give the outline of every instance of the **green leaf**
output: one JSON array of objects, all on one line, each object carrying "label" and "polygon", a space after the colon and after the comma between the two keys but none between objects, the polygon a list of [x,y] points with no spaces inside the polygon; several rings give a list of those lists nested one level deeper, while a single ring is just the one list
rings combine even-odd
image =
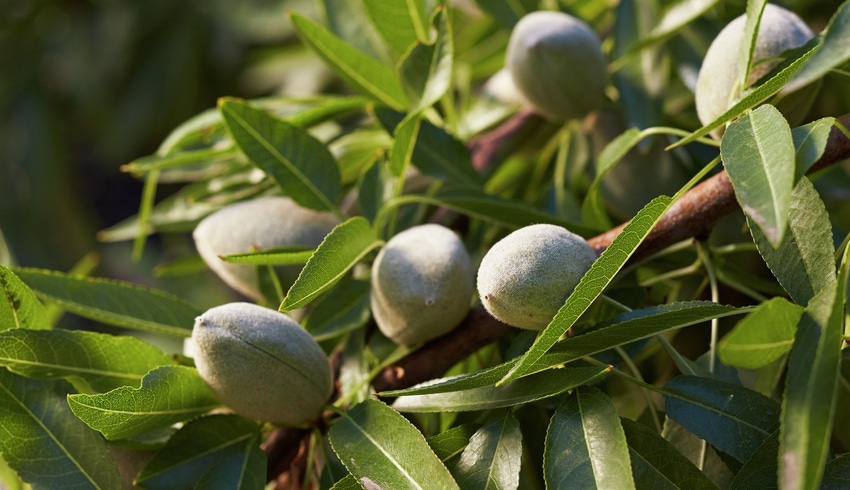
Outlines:
[{"label": "green leaf", "polygon": [[234,452],[226,455],[207,471],[199,481],[195,488],[199,490],[212,490],[221,488],[243,490],[263,490],[266,486],[266,479],[267,465],[266,456],[259,444],[259,434],[251,440],[243,444],[239,452]]},{"label": "green leaf", "polygon": [[510,412],[502,417],[483,426],[470,438],[453,472],[461,489],[479,490],[516,489],[519,485],[519,476],[523,450],[521,433],[519,422]]},{"label": "green leaf", "polygon": [[837,405],[839,372],[841,360],[842,334],[844,327],[844,304],[848,262],[847,248],[843,259],[840,277],[815,295],[809,303],[798,325],[793,347],[789,359],[783,400],[780,433],[779,478],[783,488],[789,489],[818,488],[829,453],[830,436]]},{"label": "green leaf", "polygon": [[711,490],[717,488],[707,476],[669,442],[656,432],[643,424],[622,417],[620,421],[627,441],[636,488],[651,489]]},{"label": "green leaf", "polygon": [[363,490],[364,486],[360,484],[360,483],[354,475],[349,474],[334,483],[330,490]]},{"label": "green leaf", "polygon": [[412,106],[411,113],[417,113],[432,106],[444,96],[451,86],[453,71],[454,45],[447,12],[444,7],[439,10],[435,19],[436,37],[434,41],[424,39],[413,47],[402,61],[399,69],[402,83],[406,90]]},{"label": "green leaf", "polygon": [[765,489],[777,487],[777,476],[778,466],[777,457],[779,448],[778,431],[767,438],[762,444],[745,464],[741,468],[736,474],[729,490],[749,490],[755,488],[763,488]]},{"label": "green leaf", "polygon": [[0,452],[5,460],[18,474],[22,479],[36,488],[92,488],[110,490],[121,487],[120,477],[103,439],[75,417],[68,408],[66,397],[73,389],[67,382],[56,380],[34,380],[20,377],[0,368]]},{"label": "green leaf", "polygon": [[164,366],[151,371],[144,377],[140,388],[120,387],[106,393],[96,395],[76,394],[68,395],[68,403],[75,415],[92,428],[100,432],[110,441],[134,436],[151,430],[187,420],[221,406],[207,385],[200,377],[195,369],[183,366]]},{"label": "green leaf", "polygon": [[635,489],[625,435],[614,407],[607,395],[592,387],[580,387],[558,407],[550,421],[545,442],[543,470],[547,489],[591,488]]},{"label": "green leaf", "polygon": [[49,329],[51,326],[44,307],[30,288],[8,267],[0,265],[0,331],[17,328],[36,329]]},{"label": "green leaf", "polygon": [[422,120],[417,114],[413,114],[399,123],[394,132],[394,140],[389,159],[389,168],[393,176],[398,177],[402,176],[410,163],[414,152]]},{"label": "green leaf", "polygon": [[535,9],[538,2],[535,0],[475,0],[476,4],[496,20],[500,24],[502,28],[512,29],[519,19]]},{"label": "green leaf", "polygon": [[529,373],[540,359],[590,306],[604,290],[644,239],[655,224],[673,202],[671,198],[664,196],[659,196],[646,205],[629,223],[594,263],[547,327],[539,334],[534,343],[505,377],[499,383],[507,383]]},{"label": "green leaf", "polygon": [[673,36],[693,21],[702,16],[719,2],[719,0],[683,0],[670,7],[663,15],[649,34],[638,41],[635,45],[630,47],[628,52],[624,56],[629,56],[641,50],[645,47]]},{"label": "green leaf", "polygon": [[218,414],[200,418],[189,422],[177,431],[145,466],[136,479],[136,485],[142,488],[154,490],[160,489],[189,488],[218,467],[228,470],[223,474],[251,476],[260,479],[259,484],[252,487],[227,486],[227,488],[263,488],[265,481],[265,455],[259,460],[264,463],[258,468],[229,467],[231,462],[226,459],[232,456],[238,460],[250,455],[251,449],[255,447],[259,450],[258,440],[260,433],[260,428],[257,423],[236,415]]},{"label": "green leaf", "polygon": [[641,131],[636,128],[630,128],[606,145],[597,158],[595,176],[587,192],[585,199],[582,204],[582,221],[589,223],[597,223],[607,229],[613,226],[605,210],[601,188],[602,180],[607,173],[644,137]]},{"label": "green leaf", "polygon": [[721,140],[721,154],[724,166],[735,191],[736,198],[749,219],[756,223],[774,248],[778,248],[785,234],[789,215],[791,196],[794,187],[795,151],[790,129],[786,121],[774,106],[764,105],[743,116],[728,127]]},{"label": "green leaf", "polygon": [[829,24],[821,34],[822,39],[822,47],[818,51],[789,84],[785,91],[790,92],[798,89],[824,76],[834,69],[839,67],[850,60],[850,50],[846,50],[850,42],[850,2],[844,1],[830,20]]},{"label": "green leaf", "polygon": [[796,150],[795,159],[796,168],[795,175],[795,182],[799,180],[821,157],[825,150],[828,138],[832,128],[835,123],[835,119],[831,117],[826,117],[792,129],[792,136]]},{"label": "green leaf", "polygon": [[726,365],[750,369],[757,369],[766,366],[780,358],[791,349],[798,322],[803,312],[803,308],[793,304],[780,297],[775,297],[761,304],[721,340],[718,347],[719,358]]},{"label": "green leaf", "polygon": [[529,376],[525,379],[498,386],[488,386],[434,394],[400,396],[393,405],[395,409],[404,412],[454,412],[493,409],[519,405],[561,394],[582,385],[590,383],[602,378],[610,372],[610,367],[581,367],[577,368],[555,368]]},{"label": "green leaf", "polygon": [[333,286],[358,262],[369,252],[384,244],[375,235],[368,222],[363,217],[354,217],[335,227],[325,238],[305,266],[285,297],[280,307],[280,311],[289,311],[305,305]]},{"label": "green leaf", "polygon": [[430,448],[421,433],[399,413],[377,400],[367,400],[342,414],[329,431],[330,442],[339,459],[364,487],[401,489],[412,488],[424,488],[457,489],[457,485],[444,465]]},{"label": "green leaf", "polygon": [[668,416],[718,449],[732,456],[740,462],[746,462],[758,448],[775,430],[778,424],[780,408],[775,401],[747,388],[710,378],[682,375],[674,378],[665,385],[664,400]]},{"label": "green leaf", "polygon": [[842,490],[847,488],[850,483],[850,452],[845,454],[828,462],[826,465],[822,482],[821,490]]},{"label": "green leaf", "polygon": [[811,182],[806,178],[802,178],[795,187],[791,196],[788,230],[777,248],[772,246],[759,228],[751,225],[750,230],[760,254],[779,282],[797,304],[804,306],[823,288],[835,280],[834,251],[830,218],[823,202]]},{"label": "green leaf", "polygon": [[270,265],[274,266],[283,265],[301,265],[305,264],[313,254],[314,250],[300,246],[287,247],[287,250],[271,249],[241,254],[225,255],[219,257],[226,262],[240,264],[261,265]]},{"label": "green leaf", "polygon": [[764,9],[768,0],[748,0],[747,3],[745,23],[741,39],[741,43],[737,55],[737,69],[733,72],[737,74],[737,79],[730,95],[730,99],[737,98],[741,91],[747,86],[747,82],[751,68],[761,20]]},{"label": "green leaf", "polygon": [[[566,363],[619,346],[672,330],[718,318],[749,312],[753,308],[737,308],[706,301],[694,301],[649,307],[624,313],[606,322],[598,329],[559,342],[547,354],[543,356],[537,366],[540,370]],[[431,381],[409,388],[401,390],[382,392],[380,396],[398,396],[420,394],[443,393],[494,385],[517,363],[518,358],[494,367],[466,375]]]},{"label": "green leaf", "polygon": [[424,41],[428,40],[428,16],[425,10],[425,6],[423,0],[364,0],[363,4],[377,31],[387,44],[399,55],[407,52],[409,47],[418,39]]},{"label": "green leaf", "polygon": [[361,174],[357,186],[357,202],[364,217],[371,222],[374,222],[377,215],[386,202],[394,196],[396,181],[382,158],[371,163]]},{"label": "green leaf", "polygon": [[254,164],[275,180],[285,195],[289,196],[303,207],[340,214],[335,203],[339,197],[341,188],[339,167],[326,146],[307,132],[243,101],[231,98],[221,98],[219,102],[219,108],[229,131],[239,147]]},{"label": "green leaf", "polygon": [[371,318],[370,295],[370,280],[344,279],[314,306],[303,324],[305,329],[318,341],[326,340],[363,327]]},{"label": "green leaf", "polygon": [[183,299],[161,291],[117,280],[66,275],[59,272],[28,268],[15,268],[17,275],[33,289],[40,298],[57,304],[69,312],[107,324],[179,337],[189,337],[194,323],[194,319],[202,313]]},{"label": "green leaf", "polygon": [[86,331],[13,329],[0,333],[0,364],[17,374],[32,378],[71,378],[71,381],[82,380],[91,390],[101,392],[127,385],[138,386],[146,373],[159,366],[176,364],[172,357],[152,346],[134,337],[118,336]]},{"label": "green leaf", "polygon": [[428,438],[427,442],[436,455],[445,463],[455,459],[459,458],[468,444],[470,439],[478,430],[481,426],[480,424],[472,423],[454,427],[446,431]]},{"label": "green leaf", "polygon": [[667,147],[668,150],[693,142],[729,121],[742,114],[749,109],[766,100],[785,86],[788,82],[808,61],[819,49],[820,44],[808,44],[803,47],[806,51],[792,62],[782,68],[768,80],[748,91],[728,109],[714,120],[695,131],[688,136]]},{"label": "green leaf", "polygon": [[401,84],[393,70],[355,48],[334,35],[326,29],[313,21],[292,11],[290,17],[300,38],[325,60],[330,67],[342,78],[354,88],[382,103],[394,109],[401,110],[409,106]]}]

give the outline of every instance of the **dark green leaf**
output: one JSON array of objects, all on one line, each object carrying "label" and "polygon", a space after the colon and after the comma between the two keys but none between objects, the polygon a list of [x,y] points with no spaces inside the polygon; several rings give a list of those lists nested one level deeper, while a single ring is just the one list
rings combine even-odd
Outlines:
[{"label": "dark green leaf", "polygon": [[772,105],[764,105],[743,116],[726,129],[721,142],[721,153],[724,166],[735,191],[736,198],[747,217],[757,224],[774,248],[779,246],[786,231],[794,182],[795,164],[795,151],[790,128],[780,112]]},{"label": "dark green leaf", "polygon": [[844,326],[844,302],[848,263],[848,253],[844,255],[840,278],[823,288],[810,301],[798,325],[793,347],[790,355],[785,383],[780,433],[779,478],[784,487],[790,489],[816,488],[820,483],[829,452],[830,437],[836,406],[842,342],[841,338]]},{"label": "dark green leaf", "polygon": [[336,204],[341,189],[339,169],[335,160],[325,145],[304,130],[237,99],[225,98],[219,100],[219,108],[229,131],[239,147],[251,161],[255,165],[274,179],[285,195],[289,196],[303,207],[340,214]]},{"label": "dark green leaf", "polygon": [[811,182],[806,178],[801,178],[794,188],[791,198],[787,230],[777,248],[772,247],[759,227],[751,224],[750,231],[761,255],[779,282],[798,305],[806,306],[815,294],[835,279],[835,269],[834,248],[832,240],[832,226],[824,204]]},{"label": "dark green leaf", "polygon": [[0,452],[9,466],[16,470],[20,477],[35,488],[53,489],[68,488],[92,488],[110,490],[122,487],[118,471],[101,436],[88,428],[72,414],[66,401],[66,395],[74,389],[64,381],[52,380],[48,381],[25,379],[0,368]]},{"label": "dark green leaf", "polygon": [[184,300],[161,291],[121,281],[107,279],[75,276],[39,269],[19,268],[14,270],[41,298],[55,303],[72,313],[111,325],[181,337],[189,337],[194,323],[194,319],[202,312]]},{"label": "dark green leaf", "polygon": [[374,222],[379,211],[394,194],[396,181],[393,177],[384,160],[375,160],[361,174],[358,184],[357,191],[357,202],[364,217],[371,222]]},{"label": "dark green leaf", "polygon": [[773,400],[746,388],[714,379],[694,376],[676,376],[665,385],[664,399],[668,416],[718,449],[732,456],[741,462],[746,462],[758,448],[774,431],[778,425],[780,409],[778,404]]},{"label": "dark green leaf", "polygon": [[140,388],[120,387],[106,393],[97,395],[76,394],[68,396],[68,403],[75,415],[92,428],[100,432],[110,441],[134,436],[151,430],[187,420],[221,406],[207,385],[200,377],[195,369],[183,366],[165,366],[153,370],[144,377]]},{"label": "dark green leaf", "polygon": [[821,487],[821,490],[842,490],[850,487],[850,452],[845,454],[828,462],[825,469]]},{"label": "dark green leaf", "polygon": [[436,39],[432,42],[426,39],[416,44],[407,54],[403,60],[399,69],[402,83],[406,90],[412,106],[411,113],[417,113],[428,108],[440,100],[452,85],[454,46],[447,10],[441,7],[435,19]]},{"label": "dark green leaf", "polygon": [[803,312],[803,308],[793,304],[780,297],[776,297],[763,303],[737,324],[735,328],[722,339],[718,347],[718,353],[722,362],[727,365],[751,369],[756,369],[767,366],[791,350],[798,322]]},{"label": "dark green leaf", "polygon": [[342,414],[329,431],[330,442],[339,459],[364,487],[393,489],[422,488],[457,489],[457,485],[444,465],[430,448],[421,433],[399,413],[377,400],[367,400]]},{"label": "dark green leaf", "polygon": [[630,128],[608,143],[600,153],[596,161],[596,169],[595,176],[588,190],[582,205],[582,220],[589,223],[598,223],[606,228],[611,228],[612,224],[605,210],[601,188],[603,178],[643,137],[642,133],[636,128]]},{"label": "dark green leaf", "polygon": [[0,331],[16,328],[35,329],[51,329],[44,307],[30,288],[8,267],[0,265]]},{"label": "dark green leaf", "polygon": [[383,244],[375,235],[368,222],[363,217],[354,217],[337,226],[328,234],[307,263],[280,306],[280,311],[289,311],[305,305],[338,282],[347,272],[369,252]]},{"label": "dark green leaf", "polygon": [[748,490],[756,488],[767,489],[778,488],[777,483],[778,462],[777,458],[779,447],[778,433],[774,433],[767,439],[762,444],[737,473],[730,487],[730,490]]},{"label": "dark green leaf", "polygon": [[844,1],[835,13],[821,36],[823,37],[822,47],[818,51],[789,84],[786,90],[790,92],[798,89],[824,76],[829,72],[850,60],[850,52],[847,48],[850,43],[850,2]]},{"label": "dark green leaf", "polygon": [[33,378],[69,378],[73,381],[82,381],[92,390],[101,392],[127,385],[138,386],[146,373],[157,366],[176,364],[172,357],[134,337],[109,335],[100,333],[82,331],[13,329],[0,333],[0,364],[20,375]]},{"label": "dark green leaf", "polygon": [[659,196],[646,205],[629,223],[595,262],[584,276],[550,323],[537,338],[531,348],[522,356],[518,362],[499,383],[507,383],[531,372],[538,361],[579,318],[604,290],[640,244],[658,220],[673,202],[669,197]]},{"label": "dark green leaf", "polygon": [[342,281],[335,287],[313,307],[309,315],[303,323],[305,329],[309,331],[317,341],[326,340],[363,327],[369,320],[371,316],[370,301],[370,290],[371,286],[369,280],[350,279]]},{"label": "dark green leaf", "polygon": [[477,431],[481,427],[480,424],[464,424],[450,429],[442,433],[432,436],[427,439],[428,444],[438,457],[445,463],[455,459],[459,458],[470,439]]},{"label": "dark green leaf", "polygon": [[628,446],[634,478],[635,487],[643,489],[652,489],[711,490],[717,488],[708,477],[704,474],[679,451],[659,434],[643,424],[623,418],[621,422]]},{"label": "dark green leaf", "polygon": [[266,486],[266,476],[267,468],[266,455],[259,445],[259,435],[243,444],[239,452],[235,452],[225,455],[205,473],[195,487],[198,490],[216,490],[221,488],[243,490],[263,490]]},{"label": "dark green leaf", "polygon": [[461,489],[477,490],[516,489],[519,484],[519,475],[523,452],[522,435],[518,420],[508,412],[504,417],[489,423],[479,429],[470,439],[452,473],[455,477]]},{"label": "dark green leaf", "polygon": [[580,387],[562,403],[551,418],[546,437],[544,456],[544,475],[547,489],[591,488],[635,489],[625,435],[614,407],[609,397],[594,387]]},{"label": "dark green leaf", "polygon": [[290,16],[299,36],[307,44],[322,57],[337,74],[356,89],[372,97],[378,101],[394,109],[401,110],[407,107],[408,103],[400,82],[391,69],[338,38],[326,29],[313,21],[293,12]]},{"label": "dark green leaf", "polygon": [[525,379],[498,386],[489,386],[435,394],[401,396],[394,404],[394,408],[403,412],[448,412],[481,410],[508,407],[523,404],[561,394],[582,385],[594,382],[611,372],[609,367],[581,367],[579,368],[555,368],[529,376]]},{"label": "dark green leaf", "polygon": [[[263,480],[257,488],[264,487],[265,466],[263,455],[263,466],[243,472],[241,467],[231,468],[225,458],[232,456],[243,459],[250,454],[250,448],[259,448],[258,440],[260,429],[257,423],[239,416],[218,414],[200,418],[189,422],[177,431],[145,466],[136,479],[136,485],[146,489],[158,489],[189,488],[217,467],[227,469],[227,473],[258,477]],[[250,488],[248,487],[230,486],[227,488]]]}]

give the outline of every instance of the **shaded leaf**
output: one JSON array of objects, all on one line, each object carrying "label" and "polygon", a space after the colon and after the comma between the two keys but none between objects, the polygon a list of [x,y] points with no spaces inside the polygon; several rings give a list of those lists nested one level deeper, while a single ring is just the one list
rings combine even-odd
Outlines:
[{"label": "shaded leaf", "polygon": [[850,52],[847,48],[850,43],[850,2],[844,1],[832,17],[821,35],[823,39],[821,48],[802,69],[786,88],[787,93],[796,90],[824,76],[830,71],[846,63],[850,58]]},{"label": "shaded leaf", "polygon": [[399,110],[404,109],[408,104],[402,85],[391,69],[360,51],[334,35],[326,29],[313,21],[292,11],[290,16],[300,38],[325,60],[328,65],[342,78],[354,88],[390,107]]},{"label": "shaded leaf", "polygon": [[737,324],[720,342],[718,348],[719,357],[724,364],[741,368],[756,369],[766,366],[780,358],[791,349],[798,322],[803,312],[803,308],[793,304],[780,297],[775,297],[761,304],[751,313]]},{"label": "shaded leaf", "polygon": [[243,472],[241,467],[231,468],[225,458],[235,456],[237,461],[251,454],[249,448],[255,447],[259,450],[259,440],[260,428],[257,423],[236,415],[219,414],[200,418],[189,422],[178,430],[145,466],[136,479],[136,484],[142,488],[155,489],[189,488],[207,475],[215,468],[221,468],[234,475],[246,474],[261,478],[260,486],[227,486],[227,488],[260,488],[264,487],[265,465],[265,455],[261,459],[263,466]]},{"label": "shaded leaf", "polygon": [[508,407],[523,404],[561,394],[582,385],[596,381],[610,372],[610,367],[581,367],[577,368],[557,368],[538,373],[521,380],[499,386],[488,386],[434,394],[400,396],[393,405],[395,409],[404,412],[448,412],[481,410]]},{"label": "shaded leaf", "polygon": [[182,299],[161,291],[117,280],[66,275],[59,272],[27,268],[16,268],[17,275],[33,289],[39,297],[57,304],[66,310],[75,314],[111,325],[181,337],[189,337],[194,323],[194,319],[202,312]]},{"label": "shaded leaf", "polygon": [[826,117],[792,129],[792,136],[796,150],[795,159],[796,166],[795,177],[796,182],[820,159],[824,152],[826,147],[828,137],[835,122],[835,119],[831,117]]},{"label": "shaded leaf", "polygon": [[229,132],[239,147],[252,163],[274,179],[285,195],[289,196],[301,206],[312,209],[340,213],[335,203],[341,193],[340,174],[336,161],[325,145],[304,130],[247,103],[234,98],[221,98],[218,105]]},{"label": "shaded leaf", "polygon": [[503,28],[512,29],[519,19],[535,9],[537,4],[536,0],[475,0],[475,3],[483,10],[493,17]]},{"label": "shaded leaf", "polygon": [[850,483],[850,452],[843,455],[828,462],[826,465],[822,482],[821,490],[839,490],[846,489]]},{"label": "shaded leaf", "polygon": [[625,435],[614,407],[609,397],[594,387],[580,387],[558,407],[550,421],[546,437],[544,455],[544,476],[547,489],[590,488],[615,488],[622,489],[635,488]]},{"label": "shaded leaf", "polygon": [[653,489],[709,490],[717,488],[707,476],[671,444],[659,434],[650,428],[638,422],[622,418],[621,423],[627,442],[636,488]]},{"label": "shaded leaf", "polygon": [[413,47],[402,61],[399,70],[402,83],[406,90],[412,106],[411,113],[417,113],[431,106],[440,100],[450,88],[453,74],[453,65],[454,45],[447,10],[441,7],[435,19],[436,37],[433,42],[426,38]]},{"label": "shaded leaf", "polygon": [[579,318],[604,290],[640,244],[658,220],[673,202],[669,197],[659,196],[646,205],[629,223],[594,263],[579,283],[550,323],[536,339],[534,343],[499,383],[507,383],[531,372],[538,361]]},{"label": "shaded leaf", "polygon": [[4,265],[0,265],[0,331],[17,328],[34,329],[49,329],[51,326],[44,307],[30,288],[10,269]]},{"label": "shaded leaf", "polygon": [[74,389],[64,381],[52,380],[47,381],[27,379],[0,369],[0,450],[4,459],[18,474],[22,479],[36,488],[52,489],[57,488],[92,488],[110,490],[121,487],[120,477],[103,439],[75,417],[68,408],[65,396]]},{"label": "shaded leaf", "polygon": [[74,414],[90,427],[100,432],[109,440],[121,439],[144,433],[151,430],[187,420],[221,406],[207,385],[200,377],[195,369],[183,366],[165,366],[153,370],[144,377],[140,388],[120,387],[106,393],[96,395],[78,394],[68,395],[68,402]]},{"label": "shaded leaf", "polygon": [[597,223],[607,229],[613,226],[605,210],[601,188],[602,180],[613,167],[643,138],[643,134],[636,128],[630,128],[608,143],[600,153],[596,161],[596,169],[595,176],[587,192],[581,208],[583,222]]},{"label": "shaded leaf", "polygon": [[741,117],[726,129],[721,142],[721,153],[724,166],[735,191],[736,198],[749,219],[756,223],[774,248],[778,248],[785,234],[789,215],[791,196],[794,187],[795,155],[793,140],[788,123],[774,106],[764,105]]},{"label": "shaded leaf", "polygon": [[777,488],[777,481],[778,463],[777,458],[779,447],[778,433],[774,433],[767,439],[762,444],[737,473],[730,486],[730,490],[749,490],[755,488],[769,489],[770,488]]},{"label": "shaded leaf", "polygon": [[458,489],[457,485],[444,465],[430,448],[421,433],[399,413],[377,400],[366,400],[341,415],[331,428],[328,435],[332,446],[340,460],[364,487],[401,489],[406,488],[423,488]]},{"label": "shaded leaf", "polygon": [[118,336],[86,331],[13,329],[0,333],[0,364],[20,375],[33,378],[69,378],[82,381],[92,390],[101,392],[127,385],[138,386],[146,373],[157,366],[176,364],[172,357],[152,346],[134,337]]},{"label": "shaded leaf", "polygon": [[674,378],[665,385],[664,401],[668,416],[721,451],[725,452],[741,462],[746,462],[758,448],[774,431],[778,425],[780,409],[775,401],[749,389],[714,379],[682,375]]},{"label": "shaded leaf", "polygon": [[505,416],[487,424],[476,431],[469,440],[453,472],[461,489],[479,490],[484,489],[516,489],[519,484],[519,476],[522,457],[522,434],[519,423],[512,414],[508,413]]},{"label": "shaded leaf", "polygon": [[421,124],[422,119],[417,115],[414,114],[404,119],[395,129],[393,146],[390,153],[389,162],[389,169],[393,176],[398,177],[403,175],[412,158]]},{"label": "shaded leaf", "polygon": [[195,488],[199,490],[227,488],[241,490],[263,490],[266,486],[266,474],[267,468],[266,455],[259,445],[259,436],[255,436],[252,440],[247,441],[239,448],[240,452],[233,452],[222,457],[214,466],[210,467],[197,484]]},{"label": "shaded leaf", "polygon": [[360,328],[366,324],[371,317],[370,300],[370,292],[371,286],[369,280],[352,279],[348,280],[344,279],[314,306],[309,315],[303,323],[305,329],[309,331],[317,341],[329,339]]},{"label": "shaded leaf", "polygon": [[384,160],[378,160],[372,162],[361,174],[357,186],[357,202],[364,217],[373,223],[380,210],[388,200],[392,198],[395,192],[395,185],[396,181],[391,174],[388,165],[384,165]]},{"label": "shaded leaf", "polygon": [[424,41],[428,39],[428,16],[425,10],[424,2],[420,0],[364,0],[363,4],[377,31],[387,44],[398,54],[404,54],[417,39]]},{"label": "shaded leaf", "polygon": [[465,424],[451,428],[439,434],[427,438],[428,444],[441,461],[445,463],[459,458],[470,439],[482,425],[474,424]]},{"label": "shaded leaf", "polygon": [[289,311],[305,305],[337,283],[347,271],[363,258],[367,253],[383,244],[375,235],[368,222],[363,217],[354,217],[338,225],[325,237],[303,269],[280,306],[280,311]]},{"label": "shaded leaf", "polygon": [[773,248],[759,227],[750,225],[750,231],[762,257],[779,282],[797,304],[806,306],[815,294],[835,279],[835,269],[834,248],[832,240],[832,225],[824,204],[811,182],[806,178],[801,178],[796,185],[791,196],[788,228],[777,248]]}]

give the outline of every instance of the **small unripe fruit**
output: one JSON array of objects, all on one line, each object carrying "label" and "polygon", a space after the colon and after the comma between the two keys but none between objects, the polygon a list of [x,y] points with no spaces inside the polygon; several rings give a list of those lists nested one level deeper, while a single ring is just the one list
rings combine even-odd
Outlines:
[{"label": "small unripe fruit", "polygon": [[485,255],[479,267],[477,279],[477,286],[481,301],[489,313],[501,322],[524,329],[541,330],[547,326],[596,259],[596,254],[584,239],[560,226],[545,224],[538,224],[525,227],[515,231],[496,243]]},{"label": "small unripe fruit", "polygon": [[[227,284],[242,294],[255,300],[264,299],[259,287],[256,265],[226,263],[219,256],[252,252],[256,249],[263,250],[277,247],[298,245],[313,248],[317,247],[339,221],[335,215],[303,208],[287,197],[262,197],[253,200],[236,203],[225,207],[208,216],[199,223],[193,233],[196,248],[207,265]],[[292,285],[301,269],[296,266],[279,267],[284,286]]]},{"label": "small unripe fruit", "polygon": [[290,426],[304,425],[316,420],[332,393],[333,379],[329,361],[321,348],[311,335],[285,314],[250,303],[230,303],[210,309],[197,318],[192,333],[192,338],[195,344],[194,359],[199,374],[223,403],[238,413],[254,419]]},{"label": "small unripe fruit", "polygon": [[507,49],[506,64],[518,89],[538,113],[551,120],[558,121],[581,118],[603,105],[605,97],[604,92],[607,80],[607,63],[600,42],[594,31],[583,21],[568,14],[551,11],[537,11],[522,17],[513,29]]},{"label": "small unripe fruit", "polygon": [[[739,55],[746,21],[746,15],[741,15],[722,29],[709,47],[700,69],[695,88],[695,100],[697,112],[702,124],[708,124],[726,111],[731,105],[735,96],[732,92],[739,77],[737,60]],[[764,61],[779,56],[782,52],[799,47],[809,41],[814,35],[810,28],[794,13],[776,5],[767,4],[763,13],[752,58],[751,68],[746,83],[747,87],[769,72],[780,60]],[[791,100],[791,95],[784,101],[789,107],[794,106],[797,113],[804,113],[813,99],[815,90],[806,90],[793,94],[797,99],[801,97],[809,101]],[[712,135],[719,137],[723,131],[715,131]]]},{"label": "small unripe fruit", "polygon": [[456,327],[469,311],[474,289],[474,273],[469,255],[460,239],[448,228],[435,224],[427,224],[410,228],[394,236],[379,253],[373,265],[372,274],[371,306],[374,318],[381,332],[398,344],[410,346],[441,336]]}]

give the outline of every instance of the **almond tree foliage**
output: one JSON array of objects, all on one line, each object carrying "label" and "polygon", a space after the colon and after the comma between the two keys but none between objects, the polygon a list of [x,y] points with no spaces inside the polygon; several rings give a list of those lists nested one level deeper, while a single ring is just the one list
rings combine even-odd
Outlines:
[{"label": "almond tree foliage", "polygon": [[[850,2],[807,10],[802,1],[791,6],[817,28],[814,41],[782,55],[780,64],[730,103],[730,110],[706,126],[697,121],[693,100],[694,75],[710,41],[729,20],[745,12],[754,29],[766,2],[727,4],[715,1],[647,2],[556,1],[324,0],[321,19],[290,11],[288,21],[307,50],[333,74],[321,94],[246,100],[231,95],[174,129],[155,154],[141,157],[122,168],[145,183],[138,214],[98,234],[103,241],[133,241],[137,253],[151,234],[187,237],[201,219],[228,204],[268,195],[287,195],[304,207],[334,213],[342,221],[315,250],[254,250],[221,259],[255,265],[267,307],[288,312],[319,341],[335,368],[335,393],[316,422],[300,427],[278,427],[227,411],[198,375],[189,352],[163,352],[159,339],[187,339],[201,309],[187,301],[187,291],[165,291],[73,271],[51,271],[0,264],[0,479],[9,488],[265,488],[382,488],[839,488],[850,479],[850,367],[846,318],[849,219],[843,203],[850,180],[839,163],[850,157],[850,83]],[[440,223],[458,232],[476,264],[493,244],[512,230],[535,223],[555,223],[587,238],[600,256],[548,326],[541,332],[515,329],[492,319],[473,297],[468,315],[453,332],[421,345],[400,348],[382,335],[371,320],[369,270],[380,248],[396,233],[421,223]],[[537,9],[562,10],[586,21],[601,38],[609,66],[605,106],[579,121],[554,123],[499,95],[496,82],[511,29],[522,15]],[[216,281],[197,254],[159,264],[157,274],[185,275],[188,282]],[[793,91],[818,91],[813,109],[790,124],[776,106]],[[64,312],[123,329],[115,334],[53,328]],[[304,264],[294,285],[280,284],[275,265]],[[177,193],[158,199],[157,183],[181,183]],[[746,48],[728,61],[750,67]],[[722,140],[706,136],[725,125]]]}]

